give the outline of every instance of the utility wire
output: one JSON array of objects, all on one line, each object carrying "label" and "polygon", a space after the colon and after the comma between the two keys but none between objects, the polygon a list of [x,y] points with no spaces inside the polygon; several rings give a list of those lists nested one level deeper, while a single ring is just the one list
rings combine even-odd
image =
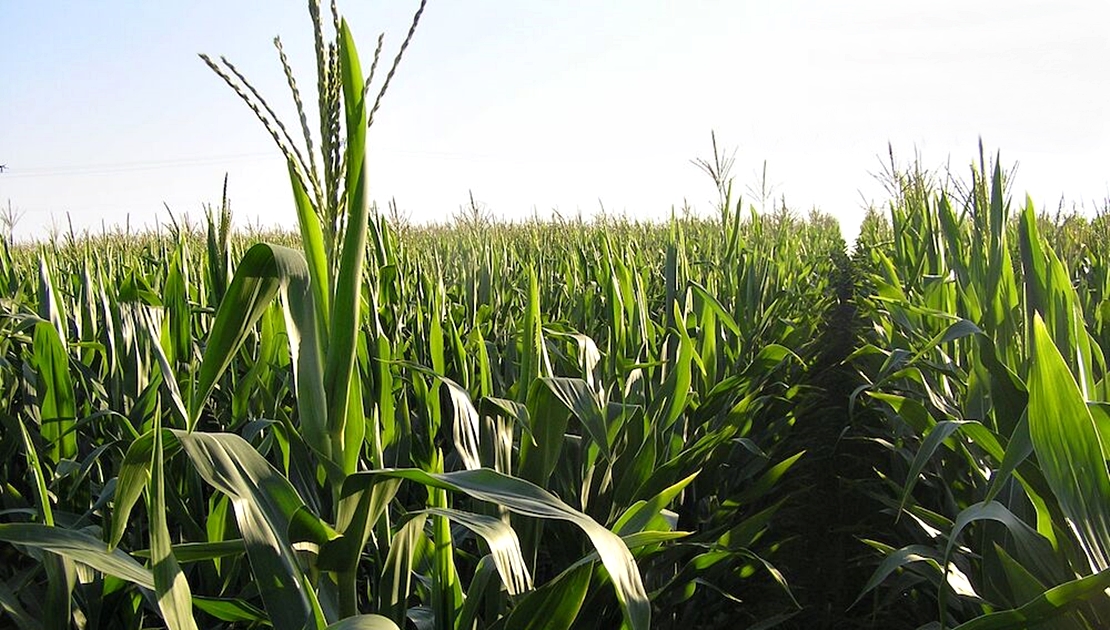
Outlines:
[{"label": "utility wire", "polygon": [[5,179],[85,175],[95,175],[137,171],[166,169],[219,164],[228,162],[247,161],[280,156],[272,152],[217,156],[182,158],[140,162],[115,163],[17,168],[5,166],[2,172]]},{"label": "utility wire", "polygon": [[[5,180],[90,175],[102,175],[141,171],[173,169],[268,159],[281,159],[280,154],[271,151],[215,156],[199,156],[147,161],[48,166],[37,166],[25,168],[13,168],[9,165],[0,165],[0,173]],[[425,158],[435,160],[460,160],[474,162],[507,162],[519,163],[520,159],[516,156],[476,153],[383,149],[375,149],[372,153],[393,157]],[[577,158],[554,158],[548,157],[539,161],[543,162],[570,163],[578,162]]]}]

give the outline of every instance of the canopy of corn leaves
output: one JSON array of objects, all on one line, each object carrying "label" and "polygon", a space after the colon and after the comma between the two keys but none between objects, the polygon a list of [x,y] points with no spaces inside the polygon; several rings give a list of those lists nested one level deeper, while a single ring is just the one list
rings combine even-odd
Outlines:
[{"label": "canopy of corn leaves", "polygon": [[230,62],[204,59],[249,104],[287,156],[298,233],[233,234],[226,200],[201,229],[182,223],[156,233],[66,234],[37,245],[0,245],[0,625],[22,628],[475,628],[824,627],[1099,628],[1110,624],[1110,481],[1105,463],[1110,404],[1103,347],[1110,339],[1109,231],[1103,219],[1041,218],[1029,202],[1012,207],[1001,170],[980,161],[967,187],[945,190],[917,171],[893,172],[890,213],[871,212],[851,259],[834,222],[821,214],[755,213],[732,201],[724,156],[697,162],[718,184],[720,215],[650,224],[609,218],[504,224],[463,212],[447,225],[418,227],[391,222],[369,203],[374,174],[366,172],[367,132],[413,30],[371,98],[381,41],[365,74],[347,23],[310,1],[316,48],[319,130],[314,137],[285,52],[277,45],[299,114],[300,142]]}]

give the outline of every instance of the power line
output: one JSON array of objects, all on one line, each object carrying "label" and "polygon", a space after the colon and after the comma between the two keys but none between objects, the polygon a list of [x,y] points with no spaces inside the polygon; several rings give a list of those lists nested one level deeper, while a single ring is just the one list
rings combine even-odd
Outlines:
[{"label": "power line", "polygon": [[233,162],[257,160],[263,158],[280,158],[280,154],[273,152],[257,152],[216,156],[178,158],[152,161],[35,167],[13,169],[5,165],[1,169],[7,179],[85,175],[94,175],[200,166]]},{"label": "power line", "polygon": [[[54,177],[110,174],[204,166],[265,159],[283,159],[280,153],[269,151],[211,156],[198,156],[146,161],[44,166],[36,166],[14,169],[7,165],[0,165],[0,171],[6,179],[43,178]],[[439,151],[426,151],[407,149],[371,148],[373,154],[402,158],[425,158],[431,160],[482,162],[520,162],[520,156],[505,154]],[[540,162],[575,163],[581,158],[569,157],[562,158],[544,158]]]}]

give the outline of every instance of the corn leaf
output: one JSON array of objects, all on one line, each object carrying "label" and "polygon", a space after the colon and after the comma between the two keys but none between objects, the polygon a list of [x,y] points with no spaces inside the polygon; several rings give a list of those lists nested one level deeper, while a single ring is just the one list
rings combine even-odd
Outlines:
[{"label": "corn leaf", "polygon": [[104,542],[81,531],[67,529],[31,523],[0,524],[0,540],[10,543],[29,546],[51,552],[77,562],[85,564],[101,572],[127,581],[148,589],[154,590],[154,578],[151,572],[121,550],[110,550]]},{"label": "corn leaf", "polygon": [[1077,384],[1039,315],[1033,315],[1033,357],[1029,381],[1029,429],[1034,451],[1046,479],[1068,520],[1068,524],[1086,555],[1092,571],[1101,572],[1110,567],[1110,477],[1098,432],[1089,410]]},{"label": "corn leaf", "polygon": [[503,506],[513,512],[535,518],[567,521],[581,528],[591,540],[609,574],[625,615],[625,621],[634,629],[650,628],[650,604],[637,566],[627,547],[620,537],[600,525],[590,517],[575,510],[547,491],[527,481],[504,475],[488,469],[469,470],[450,473],[433,473],[412,469],[403,469],[357,473],[348,478],[347,483],[370,485],[381,477],[409,479],[430,487],[465,493],[474,498]]}]

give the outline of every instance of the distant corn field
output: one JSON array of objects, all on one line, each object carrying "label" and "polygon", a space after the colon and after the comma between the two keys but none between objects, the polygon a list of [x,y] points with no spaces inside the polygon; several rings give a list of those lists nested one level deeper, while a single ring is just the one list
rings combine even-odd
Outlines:
[{"label": "distant corn field", "polygon": [[1039,217],[1030,202],[1011,205],[1002,169],[980,157],[967,186],[947,191],[917,170],[891,171],[889,211],[869,213],[850,256],[835,221],[820,212],[760,214],[733,199],[722,154],[698,163],[718,185],[718,214],[651,223],[609,218],[501,223],[461,212],[449,226],[393,224],[369,203],[364,137],[401,53],[369,99],[381,45],[366,78],[345,21],[309,2],[316,38],[320,128],[315,142],[283,50],[280,54],[300,116],[302,149],[233,64],[204,59],[250,106],[285,152],[299,227],[294,233],[235,234],[226,198],[201,227],[176,223],[156,234],[59,235],[49,242],[16,246],[0,240],[0,626],[23,628],[139,628],[420,629],[807,627],[1101,628],[1110,625],[1109,389],[1104,349],[1110,342],[1110,235],[1106,215]]}]

